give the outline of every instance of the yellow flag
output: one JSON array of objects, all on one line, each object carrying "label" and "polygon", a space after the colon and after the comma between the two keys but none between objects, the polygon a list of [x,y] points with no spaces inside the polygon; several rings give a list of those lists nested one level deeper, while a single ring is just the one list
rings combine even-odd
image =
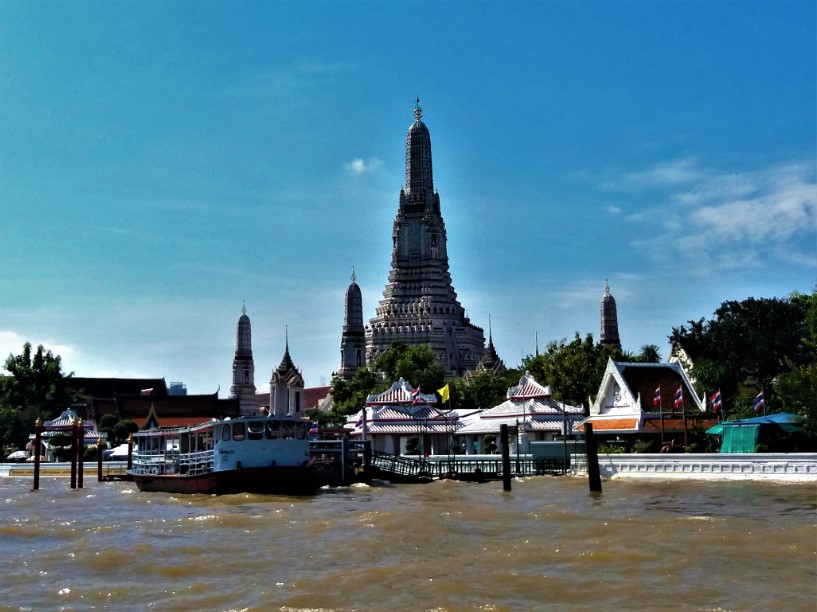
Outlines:
[{"label": "yellow flag", "polygon": [[438,388],[438,392],[441,396],[441,400],[444,404],[446,401],[450,401],[449,386],[449,384],[446,384],[445,386],[439,389]]}]

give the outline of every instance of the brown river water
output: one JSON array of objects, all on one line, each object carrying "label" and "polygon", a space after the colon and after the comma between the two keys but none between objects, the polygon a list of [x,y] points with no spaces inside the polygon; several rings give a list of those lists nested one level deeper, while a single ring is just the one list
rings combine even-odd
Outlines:
[{"label": "brown river water", "polygon": [[513,491],[504,493],[501,483],[436,482],[432,484],[337,488],[308,497],[245,495],[216,496],[140,493],[132,483],[85,483],[85,490],[70,491],[68,478],[41,478],[40,490],[32,493],[30,479],[0,478],[0,610],[439,610],[817,610],[817,484],[627,480],[604,481],[602,494],[589,494],[586,478],[538,477],[513,481]]}]

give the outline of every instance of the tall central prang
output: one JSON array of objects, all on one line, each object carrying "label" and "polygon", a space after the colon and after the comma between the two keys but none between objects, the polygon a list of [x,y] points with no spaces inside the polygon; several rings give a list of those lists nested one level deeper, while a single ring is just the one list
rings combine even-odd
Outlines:
[{"label": "tall central prang", "polygon": [[399,196],[399,208],[394,222],[391,268],[383,296],[376,309],[376,314],[366,331],[367,362],[372,363],[376,356],[396,341],[411,345],[429,345],[435,353],[439,362],[453,375],[461,375],[475,369],[484,351],[484,331],[470,322],[458,300],[450,278],[445,225],[441,214],[439,194],[434,191],[430,132],[421,119],[422,111],[417,98],[414,110],[415,121],[409,129],[406,139],[406,183]]}]

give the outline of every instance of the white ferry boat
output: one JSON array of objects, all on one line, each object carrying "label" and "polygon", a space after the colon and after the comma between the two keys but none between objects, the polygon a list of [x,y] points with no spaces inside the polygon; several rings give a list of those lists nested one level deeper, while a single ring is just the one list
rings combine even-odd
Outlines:
[{"label": "white ferry boat", "polygon": [[232,493],[245,492],[268,493],[308,493],[317,488],[313,470],[309,465],[308,420],[295,417],[277,416],[255,416],[212,421],[187,427],[167,429],[149,429],[138,432],[133,438],[132,467],[129,473],[140,490],[177,493]]}]

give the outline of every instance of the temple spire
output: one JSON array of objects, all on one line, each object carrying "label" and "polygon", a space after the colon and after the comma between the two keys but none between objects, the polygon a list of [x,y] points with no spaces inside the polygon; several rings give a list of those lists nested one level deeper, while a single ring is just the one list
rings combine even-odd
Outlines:
[{"label": "temple spire", "polygon": [[254,363],[252,350],[251,323],[246,313],[246,304],[243,302],[240,316],[237,324],[236,339],[236,349],[233,364],[233,383],[231,387],[231,397],[239,399],[241,415],[250,415],[255,413],[259,407],[256,397],[256,388],[254,382]]},{"label": "temple spire", "polygon": [[396,341],[410,345],[426,345],[432,349],[440,363],[451,376],[460,376],[475,369],[485,350],[484,330],[472,324],[465,309],[461,305],[453,288],[449,268],[446,229],[441,212],[439,193],[434,189],[430,132],[422,119],[423,114],[418,95],[413,108],[414,120],[407,131],[405,143],[405,187],[399,192],[399,203],[391,234],[391,269],[386,287],[369,326],[365,328],[366,348],[366,361],[370,363]]},{"label": "temple spire", "polygon": [[356,282],[356,275],[353,268],[351,281],[346,291],[344,319],[340,349],[341,357],[341,365],[336,375],[347,380],[352,378],[358,370],[366,365],[366,351],[365,330],[363,319],[362,292]]},{"label": "temple spire", "polygon": [[618,325],[616,301],[610,292],[609,283],[605,279],[605,291],[600,304],[600,343],[614,346],[621,347]]}]

